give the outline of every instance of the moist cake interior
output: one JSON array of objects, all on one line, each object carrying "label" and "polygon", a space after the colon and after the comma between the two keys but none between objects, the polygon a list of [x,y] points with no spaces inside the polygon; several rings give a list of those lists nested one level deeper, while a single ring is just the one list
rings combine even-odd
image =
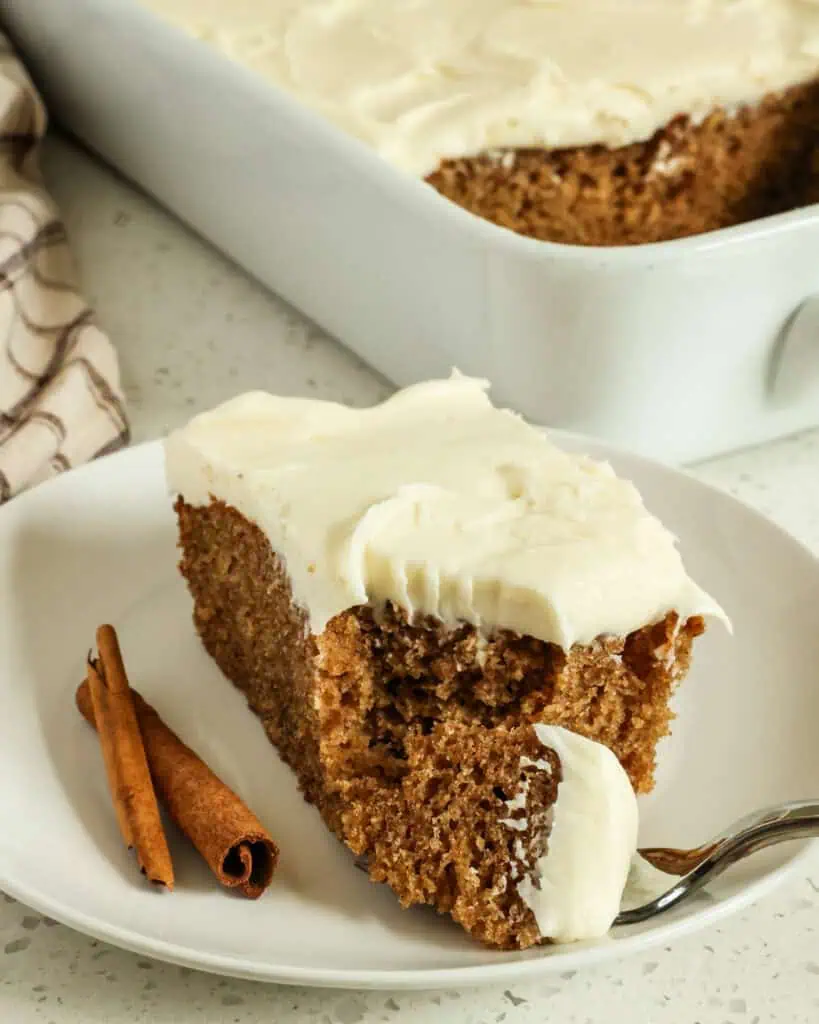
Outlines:
[{"label": "moist cake interior", "polygon": [[[194,622],[205,646],[227,677],[244,693],[278,751],[296,773],[305,796],[353,853],[365,859],[372,880],[389,884],[404,905],[429,904],[458,921],[476,939],[498,948],[524,948],[542,940],[533,914],[517,890],[521,878],[533,878],[537,861],[548,849],[550,818],[561,776],[560,760],[535,738],[531,722],[561,725],[613,749],[638,793],[652,788],[656,743],[669,730],[671,691],[688,667],[692,640],[704,627],[698,615],[681,622],[674,613],[625,637],[608,637],[568,650],[505,630],[483,637],[472,625],[446,626],[428,617],[409,621],[400,608],[353,607],[336,615],[318,635],[311,634],[305,612],[294,601],[285,567],[258,526],[221,501],[194,507],[180,498],[176,504],[182,553],[180,567],[194,599]],[[513,804],[522,787],[527,794],[525,812]]]}]

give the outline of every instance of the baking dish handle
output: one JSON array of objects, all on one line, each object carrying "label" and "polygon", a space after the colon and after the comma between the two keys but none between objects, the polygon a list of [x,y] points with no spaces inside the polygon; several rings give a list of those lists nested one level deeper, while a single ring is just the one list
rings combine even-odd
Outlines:
[{"label": "baking dish handle", "polygon": [[819,294],[809,298],[799,307],[786,326],[780,338],[771,368],[770,385],[770,396],[777,406],[791,406],[813,400],[819,406]]}]

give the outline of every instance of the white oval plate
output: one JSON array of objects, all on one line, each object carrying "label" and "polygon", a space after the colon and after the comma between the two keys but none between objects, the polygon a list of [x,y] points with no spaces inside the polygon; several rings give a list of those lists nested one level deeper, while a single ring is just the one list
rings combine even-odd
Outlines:
[{"label": "white oval plate", "polygon": [[[416,988],[504,982],[582,966],[666,942],[746,905],[781,880],[805,853],[805,844],[782,846],[735,868],[706,898],[640,927],[619,930],[597,942],[506,954],[483,950],[446,919],[422,909],[402,911],[387,889],[370,884],[306,803],[242,699],[200,648],[191,623],[190,600],[176,571],[175,523],[163,478],[161,446],[156,443],[123,451],[40,486],[0,509],[0,888],[74,928],[128,949],[180,964],[236,976],[307,985]],[[778,800],[816,796],[819,785],[819,628],[819,563],[799,544],[753,511],[678,472],[588,442],[562,437],[561,442],[607,458],[642,489],[648,505],[678,533],[691,573],[722,601],[735,625],[734,638],[716,623],[697,646],[693,670],[680,691],[674,735],[662,744],[657,791],[642,802],[641,843],[694,846],[744,812]],[[153,702],[165,718],[252,807],[281,845],[281,863],[270,891],[256,904],[225,893],[180,836],[170,835],[178,881],[173,895],[148,890],[120,841],[108,796],[97,742],[72,703],[96,626],[105,620],[117,625],[133,684]]]}]

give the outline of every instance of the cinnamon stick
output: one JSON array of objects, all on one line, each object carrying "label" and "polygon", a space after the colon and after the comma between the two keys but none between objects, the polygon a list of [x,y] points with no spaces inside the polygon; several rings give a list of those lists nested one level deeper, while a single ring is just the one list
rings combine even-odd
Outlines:
[{"label": "cinnamon stick", "polygon": [[[270,884],[278,858],[278,848],[257,819],[238,796],[209,769],[205,764],[161,719],[153,707],[135,691],[130,690],[156,792],[180,830],[187,835],[221,883],[252,899],[258,898]],[[89,686],[84,682],[77,691],[76,702],[79,710],[91,725],[95,725],[95,712]]]},{"label": "cinnamon stick", "polygon": [[97,631],[99,661],[89,659],[85,684],[89,709],[96,724],[109,786],[120,831],[128,848],[134,850],[140,869],[152,883],[173,889],[174,873],[138,722],[116,635],[111,626],[103,625]]}]

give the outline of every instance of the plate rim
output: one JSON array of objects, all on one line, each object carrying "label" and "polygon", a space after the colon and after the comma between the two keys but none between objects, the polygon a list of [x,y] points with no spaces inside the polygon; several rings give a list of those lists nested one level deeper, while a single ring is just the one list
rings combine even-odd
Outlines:
[{"label": "plate rim", "polygon": [[[486,985],[531,980],[540,976],[616,960],[686,936],[718,922],[765,897],[798,871],[819,845],[819,838],[805,841],[789,860],[730,896],[686,916],[632,935],[618,929],[617,938],[592,946],[567,947],[557,955],[511,959],[455,967],[370,969],[313,967],[273,965],[238,956],[198,951],[193,947],[156,939],[85,912],[10,876],[0,853],[0,889],[20,902],[82,934],[136,954],[209,973],[262,982],[324,988],[410,991]],[[686,484],[736,506],[808,557],[819,572],[819,558],[807,545],[751,505],[680,468],[669,465],[606,442],[566,431],[543,428],[555,441],[586,449],[594,458],[622,457],[656,474],[685,478]],[[144,462],[146,470],[161,457],[162,439],[135,444],[41,483],[0,508],[0,538],[11,519],[42,499],[42,493],[80,486],[85,478],[106,473],[110,460]]]},{"label": "plate rim", "polygon": [[27,886],[10,884],[0,865],[0,889],[27,906],[88,937],[106,942],[131,953],[211,974],[274,984],[321,988],[409,991],[470,987],[535,980],[538,976],[589,967],[620,959],[702,930],[757,902],[783,884],[819,845],[819,839],[811,839],[785,864],[731,896],[696,913],[651,930],[596,945],[563,952],[556,956],[543,956],[450,968],[412,968],[362,971],[357,969],[270,966],[228,955],[196,952],[190,948],[161,940],[147,939],[139,933],[109,923],[48,899],[43,899]]}]

